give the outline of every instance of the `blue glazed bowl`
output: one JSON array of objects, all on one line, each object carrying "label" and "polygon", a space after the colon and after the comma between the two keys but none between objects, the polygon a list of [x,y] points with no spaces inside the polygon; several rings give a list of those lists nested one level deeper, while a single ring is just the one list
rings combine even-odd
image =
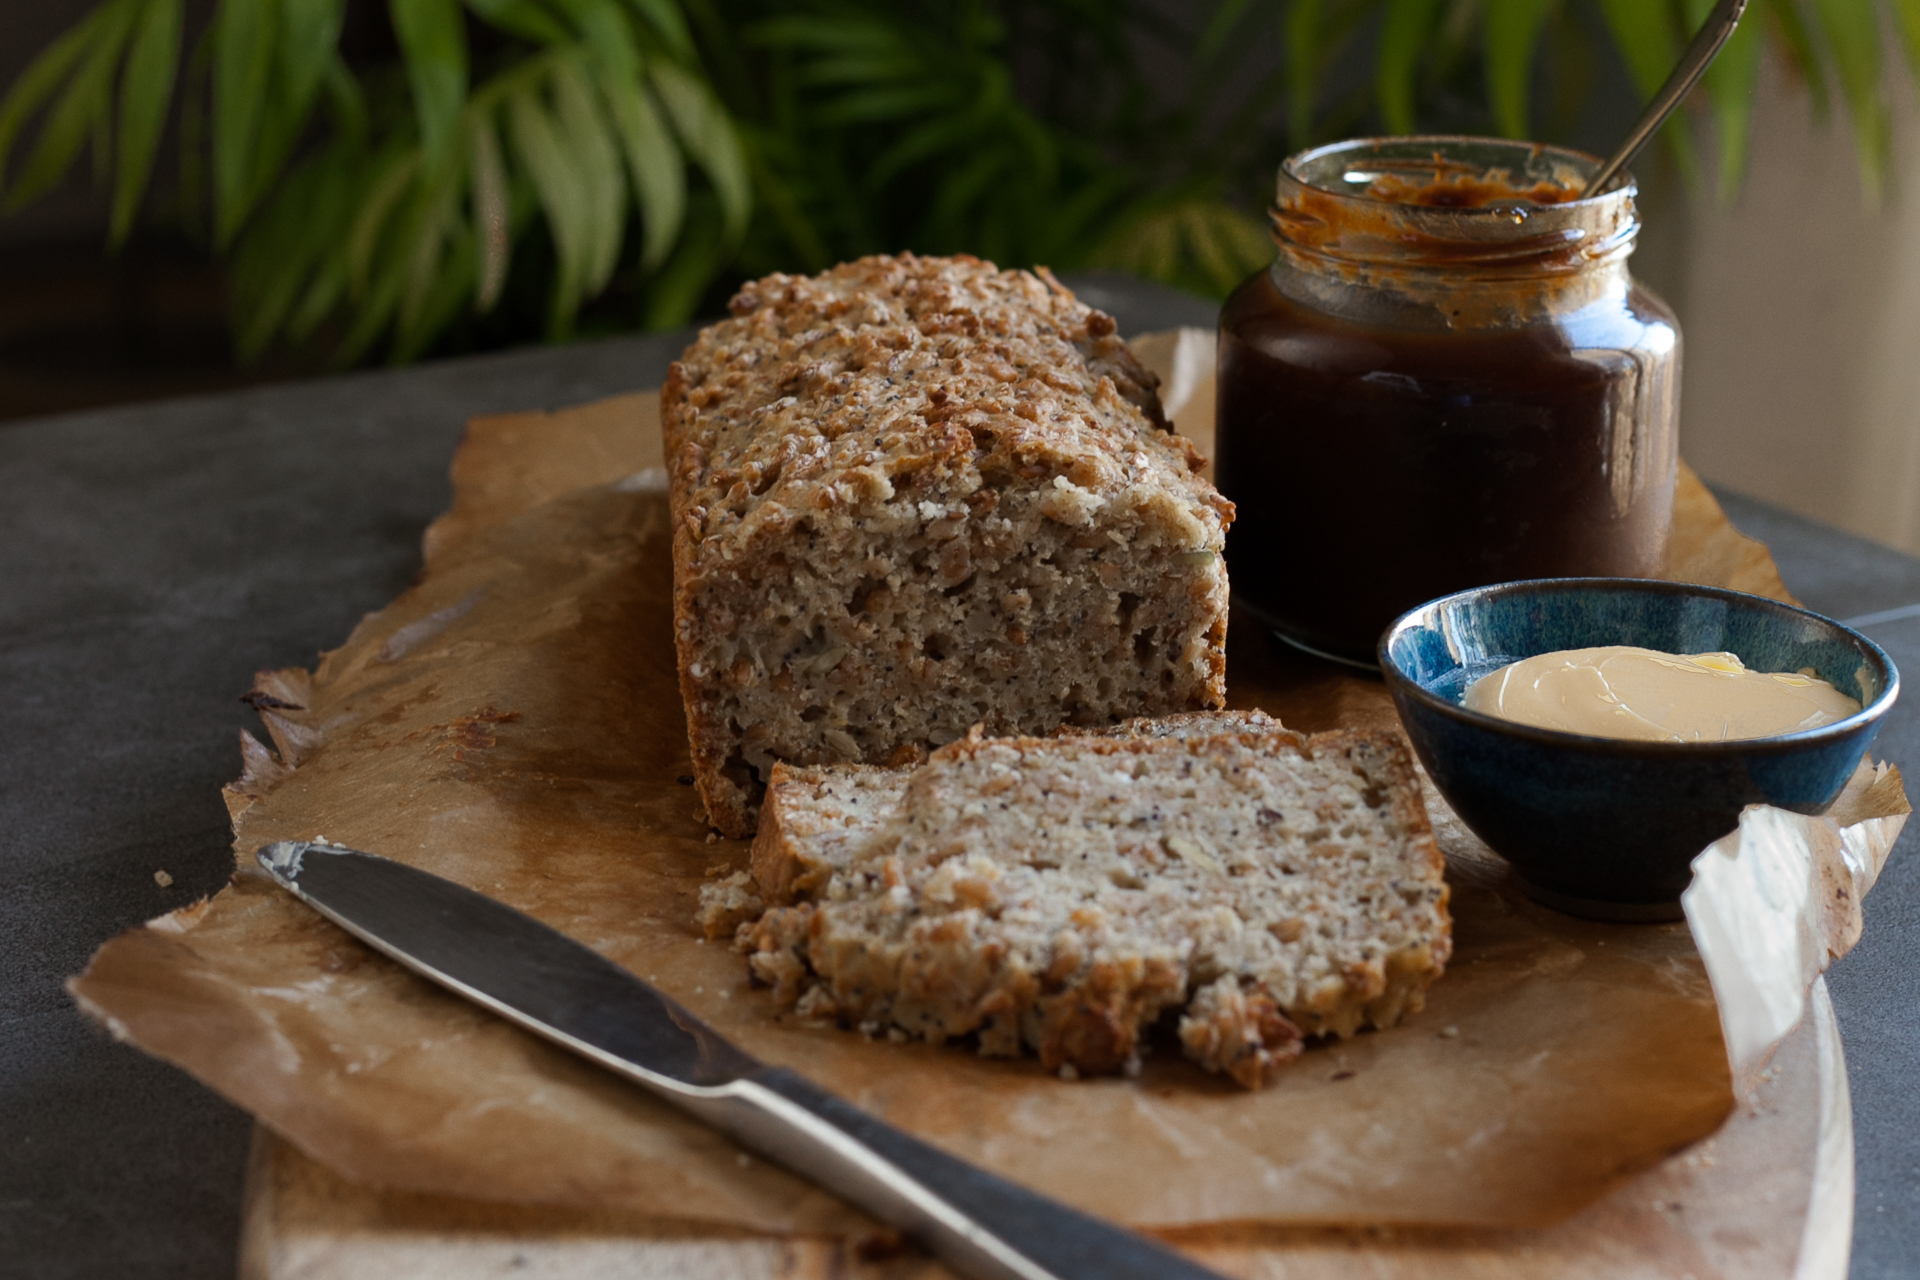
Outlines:
[{"label": "blue glazed bowl", "polygon": [[[1613,920],[1675,918],[1693,859],[1710,843],[1737,828],[1741,808],[1758,802],[1813,815],[1831,806],[1870,745],[1898,693],[1898,671],[1873,641],[1829,619],[1773,600],[1729,590],[1638,579],[1574,578],[1515,582],[1463,591],[1422,605],[1392,623],[1378,645],[1378,660],[1412,744],[1440,792],[1468,826],[1516,869],[1527,892],[1552,907]],[[1773,673],[1808,668],[1862,704],[1862,711],[1830,726],[1763,738],[1707,743],[1624,741],[1524,726],[1467,710],[1460,704],[1471,681],[1510,662],[1548,652],[1617,644],[1677,653],[1730,651],[1751,669]]]}]

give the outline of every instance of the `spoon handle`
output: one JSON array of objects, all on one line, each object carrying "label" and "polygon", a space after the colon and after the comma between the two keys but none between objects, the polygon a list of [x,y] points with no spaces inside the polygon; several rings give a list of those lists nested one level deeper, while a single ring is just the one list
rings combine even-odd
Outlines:
[{"label": "spoon handle", "polygon": [[1733,33],[1746,7],[1747,0],[1718,0],[1665,83],[1644,110],[1625,139],[1587,185],[1586,192],[1592,195],[1602,194],[1625,169],[1705,73],[1712,61]]}]

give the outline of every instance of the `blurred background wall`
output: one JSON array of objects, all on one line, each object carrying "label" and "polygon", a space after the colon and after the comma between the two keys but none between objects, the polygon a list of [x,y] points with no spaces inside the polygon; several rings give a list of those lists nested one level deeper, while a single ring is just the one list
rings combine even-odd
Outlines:
[{"label": "blurred background wall", "polygon": [[1911,82],[1901,74],[1888,75],[1894,125],[1892,189],[1883,209],[1872,211],[1862,203],[1859,171],[1844,119],[1816,123],[1808,112],[1805,87],[1772,58],[1763,66],[1753,126],[1754,144],[1746,186],[1731,209],[1703,201],[1669,201],[1649,229],[1649,272],[1681,313],[1685,338],[1682,451],[1707,479],[1907,551],[1920,554],[1920,137]]}]

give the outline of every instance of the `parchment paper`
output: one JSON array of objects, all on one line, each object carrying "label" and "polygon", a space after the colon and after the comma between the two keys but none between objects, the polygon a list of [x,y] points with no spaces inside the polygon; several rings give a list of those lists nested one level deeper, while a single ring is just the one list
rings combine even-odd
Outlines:
[{"label": "parchment paper", "polygon": [[[353,1181],[486,1200],[595,1206],[772,1231],[855,1231],[862,1220],[827,1195],[751,1158],[639,1091],[419,980],[369,951],[252,872],[252,850],[274,839],[323,837],[430,868],[530,912],[649,978],[763,1059],[793,1067],[904,1127],[1000,1172],[1120,1222],[1165,1227],[1235,1222],[1532,1226],[1570,1214],[1626,1175],[1713,1131],[1734,1103],[1715,1003],[1686,925],[1593,925],[1532,906],[1511,887],[1504,865],[1436,807],[1454,893],[1456,955],[1424,1012],[1397,1029],[1311,1049],[1266,1090],[1249,1095],[1162,1050],[1138,1080],[1057,1081],[1029,1061],[982,1060],[957,1047],[902,1046],[778,1020],[735,953],[701,941],[690,919],[701,879],[745,864],[746,843],[711,839],[692,788],[670,644],[668,530],[655,400],[644,393],[574,410],[475,421],[455,463],[456,505],[429,533],[423,581],[362,625],[314,671],[263,673],[255,692],[275,750],[243,735],[246,774],[228,791],[241,870],[221,895],[108,942],[70,989],[118,1035],[187,1070]],[[1381,685],[1301,661],[1237,620],[1228,665],[1233,704],[1265,707],[1299,730],[1394,720]],[[1696,480],[1684,486],[1679,545],[1704,548],[1699,564],[1772,569],[1763,548],[1738,537]],[[1896,776],[1890,789],[1861,782],[1842,810],[1875,820],[1905,807]]]}]

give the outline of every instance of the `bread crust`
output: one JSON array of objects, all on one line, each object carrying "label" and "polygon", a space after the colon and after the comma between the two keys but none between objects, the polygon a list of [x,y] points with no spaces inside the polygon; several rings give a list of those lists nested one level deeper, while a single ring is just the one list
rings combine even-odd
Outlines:
[{"label": "bread crust", "polygon": [[767,903],[786,904],[819,891],[856,837],[877,825],[897,806],[913,770],[864,765],[794,766],[776,762],[750,856],[751,875],[758,893]]}]

